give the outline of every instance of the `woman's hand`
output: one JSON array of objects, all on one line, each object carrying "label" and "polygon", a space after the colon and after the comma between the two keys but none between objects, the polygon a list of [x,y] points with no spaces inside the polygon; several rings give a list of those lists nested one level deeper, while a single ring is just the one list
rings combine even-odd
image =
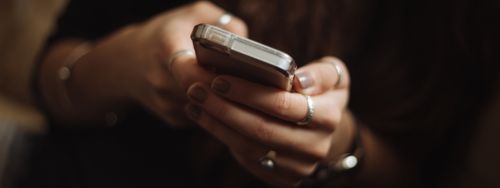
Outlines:
[{"label": "woman's hand", "polygon": [[[134,78],[124,78],[124,80],[136,81],[136,85],[132,85],[128,94],[139,101],[153,112],[163,118],[169,125],[176,126],[181,126],[185,125],[182,107],[186,104],[185,91],[190,84],[194,82],[210,82],[216,75],[206,71],[200,67],[192,56],[179,57],[175,59],[172,65],[166,65],[168,57],[178,51],[187,49],[193,50],[192,42],[190,36],[192,30],[194,26],[200,23],[216,23],[219,17],[225,13],[223,10],[208,2],[201,1],[167,12],[156,17],[150,21],[136,28],[131,37],[134,43],[130,49],[130,53],[140,52],[130,59],[136,60],[129,63],[128,68],[132,72],[127,76],[134,76]],[[246,35],[246,28],[243,22],[238,19],[234,19],[224,28],[241,35]],[[122,44],[126,46],[130,46],[130,44]]]},{"label": "woman's hand", "polygon": [[[58,69],[63,66],[61,60],[69,54],[67,49],[73,49],[80,42],[66,40],[53,47],[43,64],[40,83],[49,107],[62,117],[76,116],[73,121],[80,121],[84,119],[100,118],[94,116],[102,116],[104,110],[114,110],[131,101],[137,101],[165,120],[168,125],[179,127],[185,125],[189,121],[185,117],[182,109],[187,103],[184,91],[194,82],[209,82],[216,76],[201,68],[193,56],[180,56],[170,65],[166,65],[168,58],[176,52],[182,50],[193,50],[190,34],[194,26],[200,23],[216,24],[225,11],[209,2],[205,1],[198,1],[161,14],[145,22],[128,26],[95,43],[91,51],[76,62],[71,74],[70,82],[58,88],[53,86],[62,82],[54,79]],[[240,35],[246,36],[246,26],[241,20],[234,17],[224,28]],[[74,108],[66,109],[61,96],[56,93],[62,93],[61,88],[67,87],[67,92]]]},{"label": "woman's hand", "polygon": [[[216,75],[200,67],[193,56],[182,56],[175,58],[171,65],[166,65],[167,59],[175,53],[182,50],[194,50],[190,36],[192,30],[194,26],[200,23],[205,23],[216,24],[218,19],[226,12],[208,1],[200,1],[160,15],[149,22],[137,31],[138,40],[143,47],[143,56],[149,57],[149,66],[145,67],[144,72],[137,72],[138,78],[134,79],[144,81],[132,90],[134,98],[139,99],[141,103],[161,117],[171,126],[184,126],[187,122],[182,109],[187,103],[185,92],[190,84],[196,82],[202,82],[209,83]],[[222,26],[226,29],[240,35],[246,36],[246,25],[240,20],[233,17],[229,24]],[[137,62],[130,66],[136,66]]]},{"label": "woman's hand", "polygon": [[[343,63],[335,58],[327,57],[312,63],[298,70],[296,82],[293,87],[300,93],[292,93],[250,82],[231,76],[217,76],[210,85],[204,82],[197,82],[190,86],[188,94],[192,103],[187,106],[187,111],[192,119],[228,146],[235,158],[247,169],[259,178],[272,185],[283,186],[297,186],[301,179],[312,174],[319,163],[334,160],[337,154],[346,151],[351,140],[351,130],[349,126],[345,126],[340,123],[348,101],[349,91],[349,76]],[[295,123],[303,120],[307,111],[307,105],[306,98],[303,94],[311,95],[315,105],[314,115],[310,125],[300,126]],[[275,165],[273,169],[264,168],[259,162],[263,156],[272,150]],[[342,67],[342,78],[339,77],[334,63]],[[340,79],[340,83],[336,83]]]}]

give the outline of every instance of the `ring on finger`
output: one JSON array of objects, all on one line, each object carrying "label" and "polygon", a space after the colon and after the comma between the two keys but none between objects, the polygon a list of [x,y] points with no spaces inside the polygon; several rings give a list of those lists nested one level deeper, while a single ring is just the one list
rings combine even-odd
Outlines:
[{"label": "ring on finger", "polygon": [[223,27],[231,22],[233,16],[232,15],[228,13],[225,13],[219,17],[217,21],[216,25],[220,27]]},{"label": "ring on finger", "polygon": [[304,119],[296,123],[298,125],[302,126],[309,125],[311,122],[313,118],[313,115],[315,110],[315,106],[314,102],[310,96],[308,95],[304,95],[306,99],[307,106],[307,110],[306,115]]},{"label": "ring on finger", "polygon": [[259,159],[259,164],[263,167],[269,170],[271,170],[275,168],[276,166],[276,152],[273,150],[269,150],[265,155],[260,158]]},{"label": "ring on finger", "polygon": [[169,56],[165,62],[165,65],[168,71],[171,71],[171,68],[174,61],[178,58],[182,56],[186,56],[195,57],[195,52],[193,50],[189,49],[184,49],[175,52]]},{"label": "ring on finger", "polygon": [[343,75],[343,70],[341,65],[337,62],[333,61],[332,64],[334,67],[337,74],[337,78],[338,76],[336,83],[335,81],[334,87],[338,87],[341,84]]}]

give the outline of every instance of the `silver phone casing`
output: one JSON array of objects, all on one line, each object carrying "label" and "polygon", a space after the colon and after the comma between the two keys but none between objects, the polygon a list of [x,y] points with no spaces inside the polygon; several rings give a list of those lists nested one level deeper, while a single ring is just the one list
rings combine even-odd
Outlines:
[{"label": "silver phone casing", "polygon": [[198,24],[193,30],[191,35],[196,53],[198,61],[201,65],[215,68],[217,72],[228,74],[246,79],[252,81],[277,87],[289,91],[291,90],[294,73],[297,67],[293,59],[285,53],[274,49],[254,41],[241,37],[217,27],[206,24]]}]

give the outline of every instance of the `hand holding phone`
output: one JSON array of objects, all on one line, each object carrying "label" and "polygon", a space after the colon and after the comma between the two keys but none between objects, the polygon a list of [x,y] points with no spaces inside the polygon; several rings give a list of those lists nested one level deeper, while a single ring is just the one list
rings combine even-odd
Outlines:
[{"label": "hand holding phone", "polygon": [[292,89],[292,83],[295,71],[297,67],[293,59],[285,53],[254,41],[237,35],[212,25],[204,24],[200,24],[194,27],[191,36],[198,61],[201,65],[213,68],[219,73],[227,74],[243,78],[249,80],[283,89],[289,91]]}]

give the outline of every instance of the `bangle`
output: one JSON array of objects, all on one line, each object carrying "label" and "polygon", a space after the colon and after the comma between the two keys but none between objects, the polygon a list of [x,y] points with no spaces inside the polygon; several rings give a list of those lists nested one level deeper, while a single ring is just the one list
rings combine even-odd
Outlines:
[{"label": "bangle", "polygon": [[65,101],[68,108],[72,108],[73,104],[68,94],[68,83],[72,76],[72,72],[76,62],[77,62],[90,51],[90,44],[87,42],[83,42],[72,50],[67,56],[64,61],[64,63],[62,67],[58,70],[58,77],[62,82],[62,89],[63,97]]},{"label": "bangle", "polygon": [[329,185],[338,185],[346,182],[340,181],[341,177],[347,176],[353,174],[359,170],[363,160],[364,156],[364,151],[361,138],[361,127],[355,122],[353,122],[354,128],[354,137],[351,145],[347,153],[343,154],[338,161],[334,161],[327,164],[320,164],[312,176],[304,180],[303,187],[332,187]]},{"label": "bangle", "polygon": [[[79,60],[91,51],[91,44],[88,42],[83,42],[77,46],[69,53],[65,59],[62,67],[58,71],[58,77],[62,82],[62,94],[65,102],[68,109],[72,109],[74,107],[68,91],[69,82],[72,77],[74,67]],[[104,123],[108,126],[113,126],[117,124],[118,118],[116,112],[107,112],[104,117],[105,122]]]}]

